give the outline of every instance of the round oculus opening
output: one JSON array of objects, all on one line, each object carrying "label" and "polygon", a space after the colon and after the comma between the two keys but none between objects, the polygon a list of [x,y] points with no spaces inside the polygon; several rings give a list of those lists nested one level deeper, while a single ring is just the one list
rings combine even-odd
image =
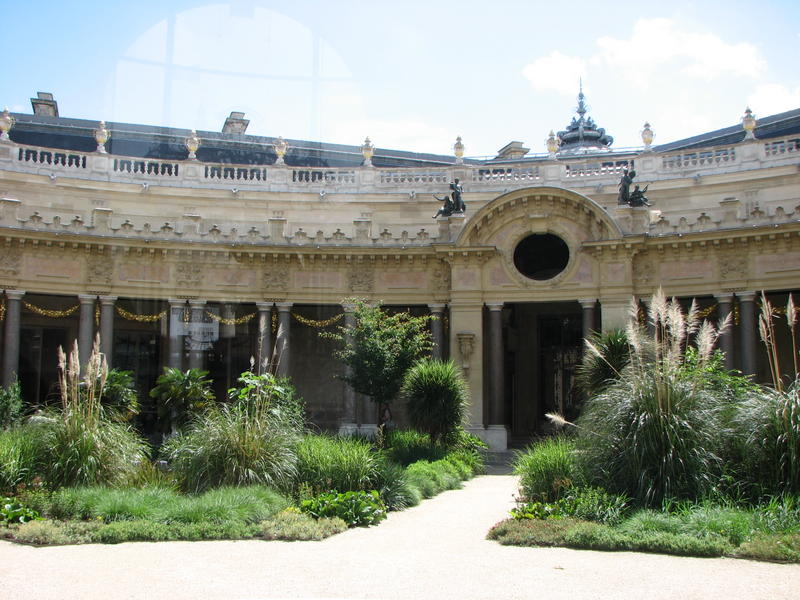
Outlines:
[{"label": "round oculus opening", "polygon": [[528,278],[541,281],[553,278],[565,269],[569,260],[569,249],[564,240],[553,234],[547,233],[543,234],[531,234],[519,242],[514,251],[514,263],[517,269]]}]

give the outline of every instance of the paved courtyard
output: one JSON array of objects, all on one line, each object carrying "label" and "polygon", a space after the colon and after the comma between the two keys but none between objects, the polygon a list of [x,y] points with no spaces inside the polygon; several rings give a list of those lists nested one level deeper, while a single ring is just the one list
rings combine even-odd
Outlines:
[{"label": "paved courtyard", "polygon": [[645,554],[506,547],[484,539],[486,531],[508,513],[516,480],[506,475],[487,475],[466,483],[464,489],[445,493],[414,508],[390,515],[379,527],[351,530],[322,542],[264,542],[260,541],[137,543],[37,548],[0,542],[0,600],[141,599],[240,600],[326,598],[381,599],[456,598],[460,600],[543,598],[550,600],[594,598],[613,599],[798,599],[800,595],[800,565],[779,565],[740,560],[683,558]]}]

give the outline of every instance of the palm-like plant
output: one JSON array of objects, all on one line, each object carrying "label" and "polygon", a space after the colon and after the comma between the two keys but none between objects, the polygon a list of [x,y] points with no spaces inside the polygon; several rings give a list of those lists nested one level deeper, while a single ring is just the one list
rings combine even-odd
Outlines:
[{"label": "palm-like plant", "polygon": [[434,444],[454,438],[463,425],[468,401],[468,389],[459,369],[453,361],[443,361],[426,358],[416,362],[406,374],[401,391],[401,396],[405,400],[412,426],[421,431],[429,434]]},{"label": "palm-like plant", "polygon": [[620,329],[614,329],[606,331],[593,333],[590,338],[585,340],[586,348],[582,361],[577,370],[576,377],[577,384],[587,396],[592,396],[604,390],[609,384],[618,379],[630,360],[631,351],[625,331]]},{"label": "palm-like plant", "polygon": [[196,369],[190,369],[184,372],[177,368],[165,367],[163,374],[156,380],[156,385],[150,392],[150,396],[157,399],[159,416],[162,422],[168,422],[170,427],[174,432],[178,427],[185,425],[191,418],[204,410],[214,401],[214,395],[211,387],[212,381],[207,377],[209,372]]}]

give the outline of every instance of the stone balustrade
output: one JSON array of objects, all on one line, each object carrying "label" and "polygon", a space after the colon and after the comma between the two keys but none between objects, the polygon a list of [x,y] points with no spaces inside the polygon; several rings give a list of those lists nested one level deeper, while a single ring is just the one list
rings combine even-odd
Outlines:
[{"label": "stone balustrade", "polygon": [[575,189],[586,186],[615,184],[624,168],[635,166],[640,181],[647,182],[685,177],[687,173],[701,175],[792,164],[800,150],[800,139],[787,139],[765,142],[745,143],[734,146],[667,153],[630,153],[555,160],[539,159],[533,164],[465,164],[440,167],[383,169],[374,167],[340,168],[306,168],[281,165],[239,165],[202,163],[195,161],[166,161],[48,149],[7,143],[0,145],[0,169],[43,175],[125,183],[146,183],[156,185],[224,189],[232,184],[245,190],[303,192],[312,189],[335,191],[340,188],[355,192],[374,191],[378,193],[441,192],[457,176],[470,183],[471,191],[499,191],[528,186],[550,185]]}]

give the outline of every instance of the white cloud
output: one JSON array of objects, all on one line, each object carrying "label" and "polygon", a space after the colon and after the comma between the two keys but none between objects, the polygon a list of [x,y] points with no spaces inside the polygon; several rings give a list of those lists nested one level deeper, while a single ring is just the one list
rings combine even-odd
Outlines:
[{"label": "white cloud", "polygon": [[796,87],[792,90],[781,84],[764,84],[757,86],[755,90],[748,98],[748,104],[753,111],[758,115],[770,115],[794,109],[800,108],[800,86]]},{"label": "white cloud", "polygon": [[442,127],[434,125],[414,116],[389,120],[355,116],[352,118],[329,123],[324,132],[324,138],[341,143],[360,144],[367,135],[377,147],[443,154],[452,154],[452,148],[448,147],[448,140],[452,140],[450,144],[455,143],[455,134]]},{"label": "white cloud", "polygon": [[678,68],[684,74],[694,78],[709,79],[726,75],[754,77],[765,69],[766,64],[757,47],[752,44],[744,42],[729,44],[713,33],[683,31],[673,19],[658,18],[654,19],[639,19],[634,26],[630,39],[616,39],[605,36],[596,40],[601,52],[591,62],[595,64],[602,62],[610,66],[631,71],[634,76],[662,77],[665,63],[669,63]]},{"label": "white cloud", "polygon": [[579,78],[585,76],[586,68],[586,62],[581,58],[567,56],[555,50],[549,56],[541,57],[523,68],[522,73],[530,82],[533,87],[538,90],[553,90],[561,93],[570,94],[576,93]]}]

